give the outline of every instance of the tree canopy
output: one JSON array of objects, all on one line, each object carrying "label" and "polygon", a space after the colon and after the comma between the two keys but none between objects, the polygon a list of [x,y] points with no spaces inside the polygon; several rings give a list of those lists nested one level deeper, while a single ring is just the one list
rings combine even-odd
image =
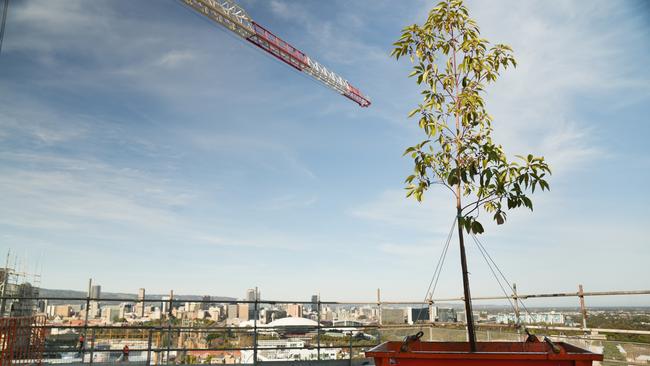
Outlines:
[{"label": "tree canopy", "polygon": [[511,48],[504,44],[491,44],[480,36],[479,26],[469,16],[468,11],[461,0],[447,0],[440,3],[430,11],[426,20],[422,25],[415,24],[405,27],[391,54],[396,60],[408,55],[414,66],[410,75],[422,89],[422,101],[409,114],[409,118],[416,117],[425,137],[421,142],[407,148],[404,154],[410,156],[414,163],[413,173],[405,179],[407,195],[421,201],[425,192],[434,185],[440,185],[449,189],[456,200],[459,224],[469,232],[479,234],[485,231],[478,219],[482,210],[490,214],[498,225],[506,222],[506,211],[523,206],[532,210],[533,206],[530,196],[537,188],[548,191],[549,185],[545,178],[552,172],[543,157],[517,155],[514,161],[509,161],[502,147],[492,140],[493,120],[486,110],[484,99],[486,87],[498,79],[502,71],[517,65]]}]

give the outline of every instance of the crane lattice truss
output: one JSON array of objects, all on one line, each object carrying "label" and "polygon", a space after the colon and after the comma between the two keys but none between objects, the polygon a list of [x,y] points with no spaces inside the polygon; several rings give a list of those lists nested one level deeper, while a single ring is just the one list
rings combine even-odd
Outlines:
[{"label": "crane lattice truss", "polygon": [[183,0],[183,2],[201,14],[223,26],[241,37],[254,44],[275,57],[296,69],[307,74],[363,107],[367,107],[371,104],[370,99],[353,86],[346,80],[309,57],[304,53],[278,37],[251,19],[245,10],[231,0]]}]

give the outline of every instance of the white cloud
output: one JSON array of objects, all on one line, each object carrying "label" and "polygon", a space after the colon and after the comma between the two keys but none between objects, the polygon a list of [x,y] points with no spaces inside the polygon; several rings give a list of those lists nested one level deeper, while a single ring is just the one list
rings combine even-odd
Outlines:
[{"label": "white cloud", "polygon": [[7,89],[0,86],[0,101],[3,105],[0,115],[0,140],[11,138],[26,138],[44,145],[51,145],[81,139],[88,134],[89,126],[94,120],[91,116],[65,113],[42,104],[31,98],[16,97],[16,93],[9,93]]},{"label": "white cloud", "polygon": [[189,204],[192,194],[162,186],[159,180],[136,171],[113,167],[101,162],[57,157],[49,155],[2,153],[0,159],[3,163],[1,170],[0,187],[6,194],[5,202],[0,209],[0,220],[6,225],[36,229],[80,229],[113,224],[126,224],[139,228],[161,228],[176,224],[179,220],[170,212],[171,208]]},{"label": "white cloud", "polygon": [[316,175],[312,171],[300,158],[296,153],[284,144],[268,139],[252,135],[214,133],[210,135],[202,134],[187,134],[183,137],[187,139],[191,146],[204,151],[213,152],[229,155],[236,155],[238,158],[256,166],[273,171],[290,171],[296,173],[301,176],[311,179],[316,179]]},{"label": "white cloud", "polygon": [[155,63],[158,65],[169,68],[175,67],[179,65],[184,62],[194,59],[196,57],[194,53],[186,50],[172,50],[159,58]]},{"label": "white cloud", "polygon": [[[634,21],[603,29],[597,21],[617,11],[618,6],[608,2],[594,2],[590,5],[568,1],[550,6],[543,2],[488,3],[477,1],[468,5],[472,14],[481,26],[483,36],[493,42],[511,44],[518,62],[518,68],[505,71],[496,84],[488,88],[488,110],[494,116],[497,142],[502,143],[507,151],[517,155],[531,152],[548,156],[550,162],[560,173],[585,162],[590,163],[607,155],[598,145],[601,131],[582,115],[577,106],[583,99],[611,94],[649,92],[648,80],[639,79],[635,62],[622,62],[626,47],[640,39]],[[609,106],[596,106],[603,109]]]},{"label": "white cloud", "polygon": [[[318,52],[324,60],[317,60],[326,66],[329,63],[361,65],[365,62],[387,60],[387,51],[363,41],[356,35],[362,23],[358,17],[349,15],[348,12],[342,11],[335,17],[327,19],[311,13],[300,3],[291,3],[290,5],[283,1],[277,0],[272,0],[269,4],[271,12],[285,21],[289,21],[299,24],[306,32],[306,36],[301,40],[308,43],[309,49],[295,45],[304,52],[312,55]],[[290,44],[293,40],[286,39]]]},{"label": "white cloud", "polygon": [[261,208],[267,210],[275,211],[280,210],[292,210],[306,207],[311,206],[318,201],[318,196],[304,196],[292,193],[289,194],[285,194],[271,199],[266,202],[261,204]]},{"label": "white cloud", "polygon": [[398,228],[409,229],[419,232],[446,234],[455,218],[455,211],[452,204],[451,193],[432,190],[425,194],[425,199],[420,203],[411,198],[406,198],[404,190],[386,190],[376,199],[370,202],[348,210],[348,214],[354,217],[377,222]]}]

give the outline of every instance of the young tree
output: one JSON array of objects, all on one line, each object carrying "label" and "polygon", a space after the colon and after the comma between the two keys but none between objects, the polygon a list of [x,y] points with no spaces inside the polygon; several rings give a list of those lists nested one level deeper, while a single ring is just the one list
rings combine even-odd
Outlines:
[{"label": "young tree", "polygon": [[501,71],[517,65],[510,47],[503,44],[490,45],[486,39],[480,38],[479,26],[469,16],[461,0],[446,0],[433,7],[423,25],[410,25],[403,29],[401,38],[395,44],[391,55],[397,59],[408,55],[414,66],[411,75],[422,88],[423,101],[409,113],[409,117],[418,116],[418,124],[426,136],[423,141],[406,149],[404,154],[414,158],[414,172],[406,178],[407,196],[421,201],[425,191],[435,184],[446,187],[455,199],[468,330],[471,350],[475,352],[475,341],[467,267],[463,236],[463,229],[472,234],[483,234],[484,228],[478,218],[482,210],[490,214],[499,226],[506,221],[506,210],[523,206],[532,210],[533,205],[529,195],[538,187],[544,191],[550,188],[544,177],[551,172],[543,157],[517,156],[518,161],[509,161],[502,148],[492,140],[492,119],[486,111],[483,97],[486,85],[496,81]]}]

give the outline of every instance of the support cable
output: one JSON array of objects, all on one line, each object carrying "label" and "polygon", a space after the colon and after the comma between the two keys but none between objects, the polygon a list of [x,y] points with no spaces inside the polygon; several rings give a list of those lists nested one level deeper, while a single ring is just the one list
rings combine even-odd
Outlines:
[{"label": "support cable", "polygon": [[[490,261],[494,266],[505,282],[508,287],[514,295],[515,291],[508,279],[505,276],[490,254],[489,254],[484,246],[475,234],[472,234],[471,236],[479,248],[485,253],[486,259]],[[521,298],[518,297],[514,300],[519,302],[527,315],[530,316],[531,314],[529,310],[526,306]],[[505,295],[509,298],[512,296]],[[516,320],[519,322],[519,319]]]},{"label": "support cable", "polygon": [[472,234],[472,237],[477,245],[477,247],[489,268],[495,279],[509,303],[511,307],[515,313],[517,311],[515,306],[511,299],[511,297],[508,293],[505,288],[502,284],[501,281],[496,273],[496,272],[485,253],[483,248],[479,245],[474,236]]},{"label": "support cable", "polygon": [[[433,274],[423,300],[423,304],[427,304],[427,299],[431,299],[436,289],[446,257],[450,244],[454,229],[457,221],[455,217],[454,219],[449,232],[447,236],[440,256],[438,260]],[[415,321],[418,322],[422,314],[422,311],[419,311],[417,317]],[[421,323],[419,331],[423,328]]]}]

